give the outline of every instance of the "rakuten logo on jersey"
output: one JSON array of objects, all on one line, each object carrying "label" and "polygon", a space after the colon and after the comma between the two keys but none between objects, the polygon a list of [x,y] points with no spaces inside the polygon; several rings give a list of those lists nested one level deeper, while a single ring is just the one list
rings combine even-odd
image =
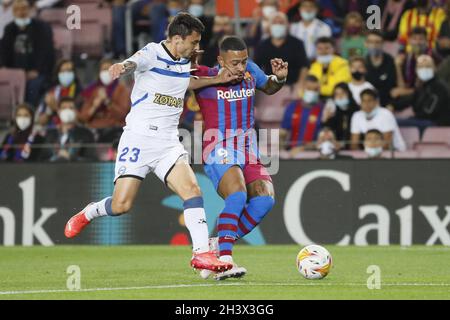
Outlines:
[{"label": "rakuten logo on jersey", "polygon": [[255,90],[254,88],[250,89],[246,89],[242,88],[241,90],[235,90],[231,89],[226,91],[220,90],[217,91],[217,98],[220,99],[225,99],[229,101],[233,101],[242,100],[250,97],[255,95]]}]

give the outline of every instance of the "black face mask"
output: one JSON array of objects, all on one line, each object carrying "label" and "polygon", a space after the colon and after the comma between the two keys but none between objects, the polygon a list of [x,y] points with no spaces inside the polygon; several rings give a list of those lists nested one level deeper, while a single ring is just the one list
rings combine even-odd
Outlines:
[{"label": "black face mask", "polygon": [[361,80],[365,77],[366,73],[361,72],[359,71],[355,71],[357,72],[352,72],[352,77],[356,80],[360,81]]}]

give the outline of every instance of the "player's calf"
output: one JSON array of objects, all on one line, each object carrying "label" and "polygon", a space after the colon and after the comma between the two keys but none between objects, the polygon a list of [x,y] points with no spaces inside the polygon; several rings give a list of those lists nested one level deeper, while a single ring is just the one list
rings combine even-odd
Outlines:
[{"label": "player's calf", "polygon": [[239,219],[238,226],[237,237],[241,238],[252,231],[264,218],[273,207],[275,203],[274,197],[270,196],[257,196],[250,199],[248,203],[244,209]]}]

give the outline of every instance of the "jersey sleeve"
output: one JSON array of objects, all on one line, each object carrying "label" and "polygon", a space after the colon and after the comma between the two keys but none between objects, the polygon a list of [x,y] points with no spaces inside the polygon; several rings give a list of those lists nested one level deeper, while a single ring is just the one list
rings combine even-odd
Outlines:
[{"label": "jersey sleeve", "polygon": [[137,67],[136,71],[144,71],[148,70],[152,68],[156,59],[156,53],[149,43],[147,45],[135,53],[134,55],[124,61],[130,61],[136,63]]},{"label": "jersey sleeve", "polygon": [[258,65],[253,62],[254,61],[249,60],[247,64],[247,71],[249,71],[251,75],[255,78],[256,82],[256,89],[260,89],[264,87],[268,81],[269,77],[264,73]]},{"label": "jersey sleeve", "polygon": [[196,70],[192,72],[193,77],[194,76],[201,77],[207,77],[214,76],[217,74],[214,74],[213,69],[209,68],[209,67],[201,65],[197,65]]}]

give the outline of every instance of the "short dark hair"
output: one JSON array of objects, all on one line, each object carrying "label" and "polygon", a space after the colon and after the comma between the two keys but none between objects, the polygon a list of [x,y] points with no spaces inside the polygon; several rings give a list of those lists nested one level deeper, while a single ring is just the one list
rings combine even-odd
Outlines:
[{"label": "short dark hair", "polygon": [[364,89],[361,93],[360,95],[361,99],[364,95],[369,95],[373,97],[376,101],[377,100],[379,99],[379,95],[377,91],[377,90],[369,88],[366,88],[368,89]]},{"label": "short dark hair", "polygon": [[58,109],[60,108],[62,104],[66,102],[70,102],[74,104],[75,108],[76,107],[76,103],[74,98],[70,97],[64,97],[60,98],[60,99],[58,103]]},{"label": "short dark hair", "polygon": [[226,36],[221,42],[219,46],[220,51],[240,51],[247,50],[247,46],[245,42],[240,38],[236,36]]},{"label": "short dark hair", "polygon": [[319,80],[316,76],[312,75],[307,75],[305,79],[305,81],[307,81],[317,83],[319,82]]},{"label": "short dark hair", "polygon": [[334,48],[335,46],[335,40],[334,42],[333,38],[329,37],[320,37],[316,40],[315,45],[317,46],[318,44],[325,43],[331,44]]},{"label": "short dark hair", "polygon": [[364,57],[360,56],[354,56],[350,58],[350,65],[354,63],[355,62],[360,62],[364,64],[364,66],[366,66],[366,62]]},{"label": "short dark hair", "polygon": [[410,36],[413,35],[422,35],[426,37],[427,37],[427,32],[426,28],[422,27],[415,27],[411,30],[410,35]]},{"label": "short dark hair", "polygon": [[205,26],[199,19],[194,16],[190,14],[185,12],[181,12],[176,15],[168,27],[168,34],[169,38],[178,35],[182,37],[183,39],[192,34],[194,31],[200,34],[205,30]]},{"label": "short dark hair", "polygon": [[383,133],[380,130],[376,129],[371,129],[367,131],[365,135],[367,137],[368,134],[374,134],[378,135],[381,139],[384,139]]},{"label": "short dark hair", "polygon": [[316,0],[301,0],[299,4],[300,8],[301,7],[303,3],[309,2],[312,3],[317,7],[319,7],[318,1]]}]

